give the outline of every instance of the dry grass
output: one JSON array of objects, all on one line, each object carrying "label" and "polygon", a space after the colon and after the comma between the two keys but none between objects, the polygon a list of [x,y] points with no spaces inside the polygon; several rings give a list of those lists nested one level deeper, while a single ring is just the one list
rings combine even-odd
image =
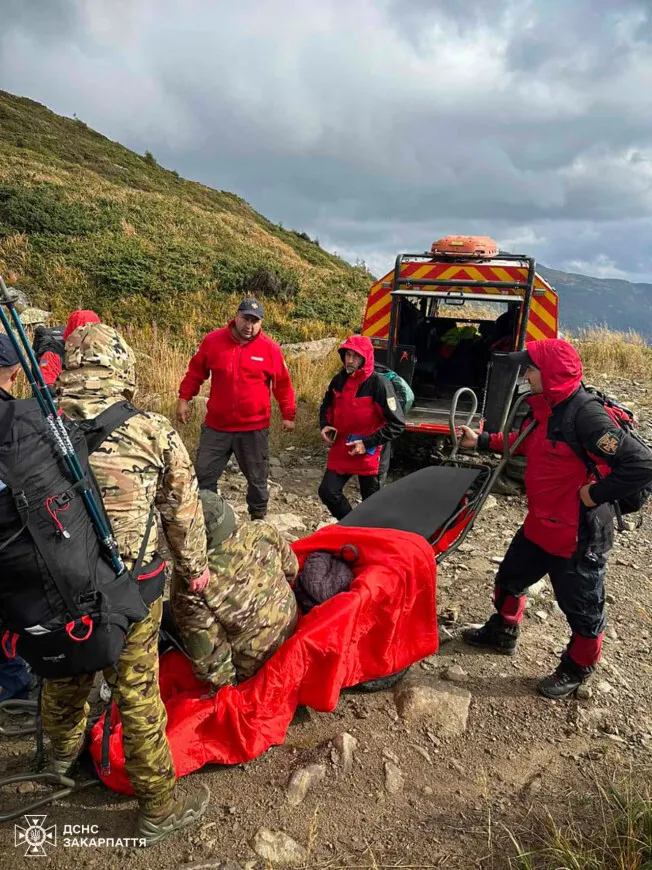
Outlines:
[{"label": "dry grass", "polygon": [[625,333],[612,331],[605,327],[582,330],[566,337],[573,343],[580,353],[588,376],[602,375],[612,377],[652,380],[652,350],[643,337],[632,331]]},{"label": "dry grass", "polygon": [[[532,847],[525,848],[514,834],[509,834],[517,853],[510,861],[509,866],[515,870],[652,870],[652,801],[648,786],[642,789],[635,786],[630,776],[624,783],[612,783],[606,786],[598,785],[596,798],[585,801],[585,805],[576,816],[571,809],[568,818],[559,824],[548,811],[543,824],[543,832]],[[528,839],[537,838],[536,833],[530,833]]]}]

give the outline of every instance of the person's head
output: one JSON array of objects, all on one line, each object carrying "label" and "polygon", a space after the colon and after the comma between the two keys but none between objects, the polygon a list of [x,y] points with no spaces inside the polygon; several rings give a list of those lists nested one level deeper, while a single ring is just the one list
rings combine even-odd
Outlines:
[{"label": "person's head", "polygon": [[344,368],[349,375],[361,368],[364,364],[365,360],[362,355],[351,349],[345,349],[343,355]]},{"label": "person's head", "polygon": [[60,374],[58,382],[62,396],[86,399],[91,398],[123,397],[132,400],[136,390],[135,354],[120,334],[113,328],[101,323],[93,323],[79,327],[72,332],[65,345],[65,356],[64,371]]},{"label": "person's head", "polygon": [[582,374],[582,365],[579,355],[574,347],[563,339],[546,339],[527,343],[526,350],[510,354],[511,358],[525,368],[525,376],[530,385],[532,392],[536,394],[543,394],[549,404],[553,407],[571,396],[581,386]]},{"label": "person's head", "polygon": [[253,298],[247,298],[242,301],[237,310],[234,320],[236,330],[241,339],[248,341],[256,337],[260,333],[264,311],[262,304],[257,300]]},{"label": "person's head", "polygon": [[101,323],[99,316],[93,310],[76,310],[71,313],[63,332],[63,339],[65,342],[74,331],[84,325]]},{"label": "person's head", "polygon": [[237,530],[237,520],[235,512],[229,503],[214,491],[210,490],[200,490],[200,494],[204,516],[209,551],[216,549]]},{"label": "person's head", "polygon": [[20,371],[20,365],[18,356],[9,338],[5,334],[0,334],[0,388],[7,392],[11,392]]}]

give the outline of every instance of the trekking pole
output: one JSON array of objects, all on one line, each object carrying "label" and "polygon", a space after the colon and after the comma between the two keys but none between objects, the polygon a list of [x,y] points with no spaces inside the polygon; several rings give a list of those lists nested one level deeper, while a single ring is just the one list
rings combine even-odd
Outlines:
[{"label": "trekking pole", "polygon": [[[104,552],[117,576],[125,572],[125,566],[119,555],[116,542],[98,504],[96,497],[88,482],[62,419],[59,415],[54,399],[45,381],[11,296],[2,276],[0,276],[0,321],[18,357],[21,366],[46,420],[51,434],[65,461],[75,483],[79,485],[82,498]],[[13,323],[12,327],[3,306],[8,309]]]}]

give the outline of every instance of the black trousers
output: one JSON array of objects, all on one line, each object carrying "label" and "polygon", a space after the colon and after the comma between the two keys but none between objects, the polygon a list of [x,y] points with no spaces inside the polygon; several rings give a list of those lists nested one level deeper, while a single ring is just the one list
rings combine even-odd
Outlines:
[{"label": "black trousers", "polygon": [[195,463],[199,487],[215,491],[219,480],[225,469],[232,454],[234,454],[239,467],[248,482],[246,499],[250,514],[259,515],[266,513],[269,498],[268,485],[269,467],[268,428],[253,431],[227,432],[213,429],[203,424]]},{"label": "black trousers", "polygon": [[[343,519],[352,509],[351,504],[343,493],[344,487],[353,475],[349,474],[340,474],[327,468],[318,490],[318,495],[333,517],[338,520]],[[380,489],[379,475],[358,475],[361,496],[363,500],[372,495]]]},{"label": "black trousers", "polygon": [[556,599],[569,624],[572,634],[571,642],[564,655],[583,671],[590,671],[600,655],[601,641],[605,626],[605,598],[604,583],[607,561],[607,553],[611,547],[613,536],[610,515],[599,518],[585,516],[580,524],[578,548],[570,558],[551,555],[526,538],[522,528],[515,534],[496,575],[494,601],[496,609],[508,622],[517,623],[522,617],[525,602],[524,595],[529,587],[545,576],[549,576]]}]

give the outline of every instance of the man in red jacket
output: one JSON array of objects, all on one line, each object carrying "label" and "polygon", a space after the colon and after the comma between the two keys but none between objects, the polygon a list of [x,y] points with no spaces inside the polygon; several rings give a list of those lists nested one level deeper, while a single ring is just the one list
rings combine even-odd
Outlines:
[{"label": "man in red jacket", "polygon": [[[613,503],[641,490],[652,482],[652,452],[613,421],[601,404],[581,387],[582,367],[577,351],[564,340],[552,339],[528,343],[526,351],[509,354],[517,363],[527,366],[525,375],[531,387],[530,416],[523,425],[528,426],[534,418],[536,425],[518,450],[527,456],[525,484],[529,513],[508,549],[495,579],[494,600],[496,611],[481,628],[464,630],[465,643],[508,655],[515,653],[529,586],[548,574],[558,603],[571,628],[571,639],[554,674],[539,682],[540,693],[551,698],[569,697],[592,672],[600,656],[605,623],[604,582],[608,552],[613,544]],[[477,434],[465,426],[461,446],[502,452],[502,435]],[[599,476],[591,476],[587,460],[597,469]],[[571,445],[584,452],[583,460]]]},{"label": "man in red jacket", "polygon": [[190,417],[190,402],[208,377],[212,378],[206,418],[202,428],[195,465],[200,489],[215,491],[232,453],[248,482],[246,499],[251,519],[263,519],[267,513],[269,464],[268,438],[271,409],[270,386],[280,407],[283,432],[291,432],[294,428],[296,405],[291,379],[279,345],[262,332],[263,305],[250,297],[241,303],[233,320],[226,327],[215,330],[206,336],[189,364],[188,370],[180,386],[176,418],[185,425]]},{"label": "man in red jacket", "polygon": [[358,475],[362,499],[366,499],[380,488],[379,471],[383,446],[396,438],[405,428],[404,416],[391,382],[374,370],[374,353],[371,341],[367,336],[353,335],[339,347],[339,353],[343,362],[343,368],[331,381],[320,408],[320,425],[322,438],[329,446],[327,468],[318,491],[320,498],[335,518],[340,520],[352,510],[351,505],[342,492],[351,476]]}]

